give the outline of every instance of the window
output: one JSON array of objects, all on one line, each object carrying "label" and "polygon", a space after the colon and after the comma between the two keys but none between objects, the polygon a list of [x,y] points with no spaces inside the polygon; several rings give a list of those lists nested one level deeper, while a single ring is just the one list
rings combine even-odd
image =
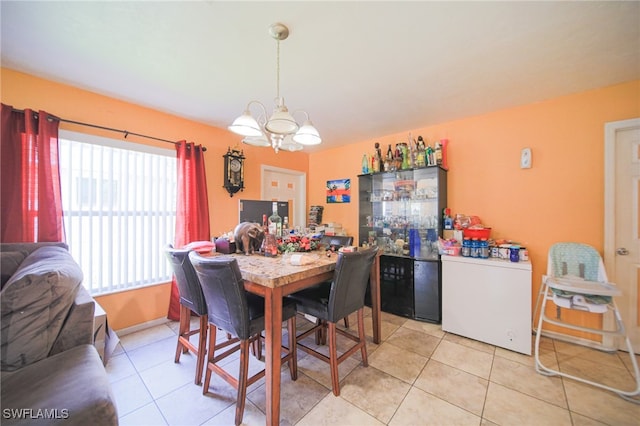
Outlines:
[{"label": "window", "polygon": [[177,183],[175,150],[158,148],[61,130],[59,136],[59,149],[63,213],[66,237],[70,252],[82,268],[84,275],[84,285],[91,294],[95,295],[124,290],[170,281],[172,272],[162,250],[166,244],[174,241],[176,213],[176,191]]}]

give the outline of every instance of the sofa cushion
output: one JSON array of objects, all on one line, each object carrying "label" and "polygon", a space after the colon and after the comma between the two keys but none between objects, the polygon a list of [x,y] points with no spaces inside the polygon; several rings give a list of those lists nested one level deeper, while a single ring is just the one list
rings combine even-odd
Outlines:
[{"label": "sofa cushion", "polygon": [[[1,401],[3,414],[17,412],[16,416],[2,417],[2,425],[31,425],[35,424],[50,425],[56,424],[65,425],[118,425],[118,417],[114,398],[108,378],[96,349],[90,345],[81,345],[28,366],[20,370],[2,374]],[[23,418],[17,418],[20,413]]]},{"label": "sofa cushion", "polygon": [[83,278],[81,270],[68,251],[63,248],[54,246],[46,246],[33,251],[21,264],[19,268],[5,285],[0,294],[1,315],[0,320],[0,369],[4,371],[15,370],[47,357],[68,313]]},{"label": "sofa cushion", "polygon": [[25,251],[2,251],[0,254],[0,289],[4,287],[11,277],[17,270],[20,265],[27,255],[28,253]]}]

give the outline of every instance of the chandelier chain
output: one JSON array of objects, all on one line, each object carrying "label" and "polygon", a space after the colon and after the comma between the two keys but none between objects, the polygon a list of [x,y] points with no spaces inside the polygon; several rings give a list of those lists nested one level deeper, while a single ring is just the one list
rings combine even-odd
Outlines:
[{"label": "chandelier chain", "polygon": [[277,97],[279,100],[280,96],[280,40],[277,40]]}]

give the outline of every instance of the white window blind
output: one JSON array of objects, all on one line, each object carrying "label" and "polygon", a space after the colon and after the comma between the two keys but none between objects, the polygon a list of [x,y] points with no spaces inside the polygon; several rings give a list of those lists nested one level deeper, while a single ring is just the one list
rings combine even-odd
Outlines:
[{"label": "white window blind", "polygon": [[74,258],[80,265],[84,274],[84,285],[92,295],[125,290],[170,281],[172,273],[163,253],[164,246],[174,241],[176,213],[176,189],[177,183],[175,150],[157,148],[61,130],[59,137],[59,148],[63,213],[67,243]]}]

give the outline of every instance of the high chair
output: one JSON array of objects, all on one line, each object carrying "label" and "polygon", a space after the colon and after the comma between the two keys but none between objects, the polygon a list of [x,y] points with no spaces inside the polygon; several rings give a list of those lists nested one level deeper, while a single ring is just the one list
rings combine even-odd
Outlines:
[{"label": "high chair", "polygon": [[[565,377],[613,392],[625,399],[636,403],[640,401],[631,398],[640,394],[640,374],[631,343],[626,333],[620,313],[613,297],[623,295],[615,284],[608,282],[603,262],[598,252],[591,246],[578,243],[556,243],[549,249],[547,275],[543,276],[542,284],[538,297],[534,319],[539,307],[540,313],[537,328],[533,329],[536,333],[534,350],[536,371],[541,374],[551,376],[556,375]],[[541,363],[539,351],[541,337],[545,322],[568,329],[598,334],[604,338],[611,337],[613,341],[611,345],[595,342],[591,343],[561,332],[553,332],[552,336],[557,339],[583,345],[607,352],[617,352],[616,337],[624,338],[631,359],[636,385],[635,390],[623,390],[547,367]],[[577,310],[601,314],[612,311],[615,322],[615,329],[586,327],[567,322],[561,317],[564,309]],[[547,301],[556,306],[555,317],[548,316],[546,311]]]}]

